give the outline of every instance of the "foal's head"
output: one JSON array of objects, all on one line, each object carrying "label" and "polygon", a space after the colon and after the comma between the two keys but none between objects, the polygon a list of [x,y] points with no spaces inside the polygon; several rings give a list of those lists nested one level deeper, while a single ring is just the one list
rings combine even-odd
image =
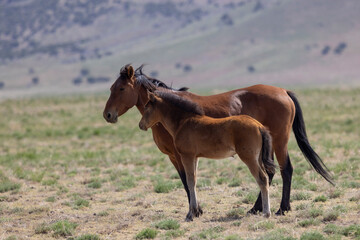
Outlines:
[{"label": "foal's head", "polygon": [[163,120],[170,115],[176,119],[182,119],[187,117],[190,115],[205,115],[202,107],[194,102],[179,96],[170,92],[158,91],[154,91],[156,93],[148,92],[149,100],[145,107],[144,111],[143,116],[139,124],[140,129],[145,130],[150,127]]},{"label": "foal's head", "polygon": [[139,124],[139,128],[142,130],[146,131],[147,129],[152,127],[154,125],[160,121],[161,117],[160,113],[158,110],[157,105],[163,101],[160,97],[155,96],[153,93],[149,92],[149,100],[147,104],[145,106],[144,112]]}]

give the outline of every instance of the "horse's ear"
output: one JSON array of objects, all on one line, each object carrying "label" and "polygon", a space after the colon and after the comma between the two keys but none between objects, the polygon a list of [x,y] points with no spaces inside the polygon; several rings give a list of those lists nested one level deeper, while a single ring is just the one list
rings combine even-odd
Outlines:
[{"label": "horse's ear", "polygon": [[134,70],[132,66],[131,65],[127,67],[127,74],[130,80],[131,79],[134,77]]}]

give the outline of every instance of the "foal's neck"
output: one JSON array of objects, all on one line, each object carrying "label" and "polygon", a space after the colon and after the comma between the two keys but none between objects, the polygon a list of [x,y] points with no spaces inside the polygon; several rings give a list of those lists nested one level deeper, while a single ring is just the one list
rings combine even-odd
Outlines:
[{"label": "foal's neck", "polygon": [[145,106],[148,101],[149,101],[149,97],[146,88],[142,86],[140,86],[138,92],[138,99],[136,105],[136,106],[141,114],[142,115],[143,115]]},{"label": "foal's neck", "polygon": [[160,105],[158,105],[160,114],[161,114],[160,118],[160,122],[170,134],[173,138],[174,137],[177,131],[182,125],[185,121],[192,117],[196,115],[197,114],[190,113],[170,104],[164,102]]}]

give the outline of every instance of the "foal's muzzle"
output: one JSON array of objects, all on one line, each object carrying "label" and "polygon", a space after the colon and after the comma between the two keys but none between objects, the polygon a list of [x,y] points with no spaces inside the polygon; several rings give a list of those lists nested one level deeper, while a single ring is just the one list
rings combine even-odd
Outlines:
[{"label": "foal's muzzle", "polygon": [[141,120],[139,123],[139,128],[142,130],[147,131],[147,126],[146,128],[145,124],[141,123],[143,122]]}]

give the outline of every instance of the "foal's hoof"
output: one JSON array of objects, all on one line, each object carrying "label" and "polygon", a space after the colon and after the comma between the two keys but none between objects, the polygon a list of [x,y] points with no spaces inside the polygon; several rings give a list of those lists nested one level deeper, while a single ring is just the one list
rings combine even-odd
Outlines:
[{"label": "foal's hoof", "polygon": [[271,216],[271,212],[267,212],[269,213],[265,213],[262,215],[266,218],[269,218]]}]

